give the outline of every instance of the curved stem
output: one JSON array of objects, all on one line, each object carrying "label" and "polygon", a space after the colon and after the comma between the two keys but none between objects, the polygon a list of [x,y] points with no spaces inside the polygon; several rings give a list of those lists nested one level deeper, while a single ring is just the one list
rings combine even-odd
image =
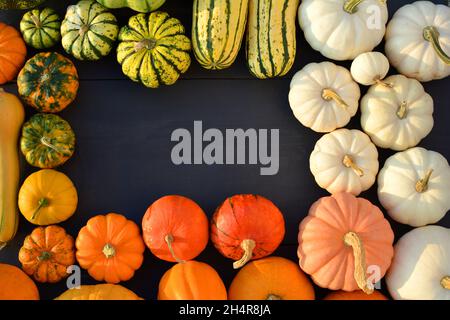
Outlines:
[{"label": "curved stem", "polygon": [[443,288],[449,290],[450,290],[450,276],[446,276],[442,278],[441,282],[440,282]]},{"label": "curved stem", "polygon": [[408,111],[407,106],[408,108],[408,105],[406,101],[403,101],[400,105],[396,113],[399,119],[404,119],[407,115]]},{"label": "curved stem", "polygon": [[253,254],[253,250],[256,246],[256,244],[254,240],[250,239],[246,239],[241,242],[241,248],[243,249],[244,253],[240,260],[234,262],[233,265],[234,269],[237,269],[242,267],[243,266],[252,259]]},{"label": "curved stem", "polygon": [[267,300],[281,300],[283,299],[279,296],[274,294],[269,294],[266,299]]},{"label": "curved stem", "polygon": [[366,274],[366,264],[365,251],[363,243],[359,236],[354,232],[347,232],[344,237],[344,241],[345,245],[352,247],[353,251],[354,259],[354,277],[359,288],[367,294],[373,293],[373,286],[369,285]]},{"label": "curved stem", "polygon": [[115,248],[109,243],[107,243],[103,248],[103,250],[102,251],[105,256],[105,257],[109,259],[114,257],[116,252],[115,253]]},{"label": "curved stem", "polygon": [[34,212],[31,218],[31,220],[35,220],[36,219],[38,214],[42,208],[46,207],[50,204],[49,203],[48,199],[44,198],[41,198],[38,202],[38,206],[36,210]]},{"label": "curved stem", "polygon": [[47,147],[50,148],[59,153],[63,153],[60,149],[51,143],[48,138],[44,136],[40,140],[41,144],[42,144]]},{"label": "curved stem", "polygon": [[344,11],[345,11],[350,14],[353,14],[357,12],[357,8],[359,4],[360,4],[365,0],[346,0],[344,4]]},{"label": "curved stem", "polygon": [[0,252],[5,246],[6,248],[7,242],[0,242]]},{"label": "curved stem", "polygon": [[167,234],[164,239],[168,246],[170,252],[172,256],[176,261],[176,262],[181,263],[186,262],[183,260],[178,258],[174,251],[173,246],[174,238],[172,234]]},{"label": "curved stem", "polygon": [[432,174],[434,170],[433,169],[429,169],[431,170],[428,170],[424,178],[420,179],[416,184],[415,188],[418,193],[421,193],[425,192],[428,188],[428,184]]},{"label": "curved stem", "polygon": [[30,17],[34,24],[35,24],[36,28],[41,28],[43,26],[41,21],[40,21],[39,17],[38,17],[33,14],[32,13]]},{"label": "curved stem", "polygon": [[335,101],[338,105],[345,109],[349,107],[348,106],[347,104],[334,90],[330,89],[324,89],[322,92],[322,98],[327,101],[331,101],[331,100]]},{"label": "curved stem", "polygon": [[363,177],[364,175],[364,171],[359,167],[357,165],[354,161],[351,156],[347,155],[345,155],[343,161],[344,166],[348,167],[346,168],[351,168],[359,177]]},{"label": "curved stem", "polygon": [[429,26],[424,28],[423,33],[424,38],[431,43],[435,51],[438,56],[444,63],[445,64],[450,65],[450,56],[444,52],[444,51],[440,44],[439,39],[440,35],[436,27],[432,26]]},{"label": "curved stem", "polygon": [[393,88],[393,84],[391,83],[384,82],[383,80],[379,78],[375,78],[374,80],[376,84],[384,86],[389,88]]}]

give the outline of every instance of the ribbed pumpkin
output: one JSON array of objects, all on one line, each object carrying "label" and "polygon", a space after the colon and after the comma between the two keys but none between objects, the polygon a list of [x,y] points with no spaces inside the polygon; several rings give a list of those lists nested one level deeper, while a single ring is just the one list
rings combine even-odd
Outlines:
[{"label": "ribbed pumpkin", "polygon": [[45,8],[41,10],[37,9],[27,12],[23,17],[20,23],[20,29],[26,43],[30,46],[37,49],[46,49],[55,46],[60,41],[61,37],[60,28],[61,24],[59,15],[51,8]]},{"label": "ribbed pumpkin", "polygon": [[181,74],[186,72],[190,66],[191,60],[189,53],[191,49],[191,43],[189,38],[185,36],[185,29],[179,20],[171,17],[166,12],[154,12],[148,15],[142,14],[136,15],[130,18],[127,26],[122,27],[119,34],[119,44],[117,50],[117,57],[118,61],[122,66],[122,70],[124,74],[134,81],[139,82],[150,88],[156,88],[162,85],[172,85],[177,81]]},{"label": "ribbed pumpkin", "polygon": [[18,76],[17,83],[20,96],[25,103],[35,108],[40,112],[56,113],[66,108],[75,98],[77,94],[79,85],[77,70],[72,62],[63,56],[55,52],[50,52],[46,53],[40,53],[28,60]]},{"label": "ribbed pumpkin", "polygon": [[225,200],[217,209],[212,219],[211,230],[211,239],[214,245],[224,256],[235,260],[233,267],[236,269],[242,267],[249,261],[267,256],[274,252],[284,238],[285,230],[284,218],[279,209],[269,200],[261,196],[255,195],[235,195]]},{"label": "ribbed pumpkin", "polygon": [[83,285],[78,289],[74,290],[70,289],[66,291],[56,298],[54,300],[143,300],[134,293],[134,292],[120,285],[108,284],[99,284],[97,285]]},{"label": "ribbed pumpkin", "polygon": [[64,229],[55,225],[44,227],[39,227],[33,230],[32,233],[25,238],[23,246],[19,252],[19,260],[22,264],[22,268],[28,275],[32,275],[36,281],[46,283],[56,283],[68,276],[67,268],[75,263],[75,258],[74,241],[72,237],[66,233]]},{"label": "ribbed pumpkin", "polygon": [[33,280],[28,277],[24,272],[15,266],[11,265],[5,264],[0,263],[0,300],[39,300],[39,293],[37,288]]},{"label": "ribbed pumpkin", "polygon": [[279,257],[269,257],[251,262],[242,268],[235,277],[230,287],[228,296],[229,300],[314,300],[314,289],[307,277],[301,270],[297,264],[287,259]]},{"label": "ribbed pumpkin", "polygon": [[37,6],[41,4],[47,0],[0,0],[0,8],[1,10],[8,9],[29,9]]},{"label": "ribbed pumpkin", "polygon": [[75,147],[75,135],[68,122],[56,115],[50,114],[36,114],[29,119],[24,125],[22,131],[22,135],[20,143],[22,152],[29,164],[36,167],[43,168],[54,168],[64,163],[73,155]]},{"label": "ribbed pumpkin", "polygon": [[65,18],[62,23],[61,27],[62,43],[64,49],[69,54],[80,60],[98,60],[103,57],[108,55],[111,51],[114,43],[117,39],[119,29],[117,20],[113,14],[109,12],[106,8],[92,0],[82,0],[76,4],[68,7]]},{"label": "ribbed pumpkin", "polygon": [[81,229],[76,240],[76,256],[80,266],[88,271],[91,277],[98,281],[104,281],[108,283],[117,283],[131,279],[134,275],[135,270],[139,269],[143,261],[143,253],[145,248],[138,226],[132,221],[127,219],[122,215],[112,213],[105,215],[99,215],[92,218],[88,221],[86,226]]},{"label": "ribbed pumpkin", "polygon": [[142,225],[144,242],[154,255],[163,260],[174,262],[180,262],[193,259],[199,255],[205,248],[209,239],[209,227],[207,217],[202,209],[193,201],[183,196],[170,195],[161,198],[154,202],[148,209],[143,218]]},{"label": "ribbed pumpkin", "polygon": [[104,6],[108,8],[114,9],[119,8],[128,7],[136,11],[145,13],[147,12],[151,12],[156,10],[164,4],[166,0],[96,0]]},{"label": "ribbed pumpkin", "polygon": [[364,292],[360,290],[350,292],[342,291],[336,291],[329,294],[323,299],[326,300],[388,300],[388,298],[386,297],[378,291],[373,291],[373,293],[369,295]]},{"label": "ribbed pumpkin", "polygon": [[0,22],[0,85],[13,80],[19,72],[24,63],[27,52],[25,43],[22,38],[20,34],[17,30],[10,26]]},{"label": "ribbed pumpkin", "polygon": [[158,300],[227,300],[227,292],[225,286],[217,272],[210,266],[208,264],[191,260],[191,261],[176,264],[164,274],[159,283]]},{"label": "ribbed pumpkin", "polygon": [[358,198],[348,193],[339,193],[328,197],[324,197],[315,202],[310,209],[308,215],[301,223],[298,237],[299,243],[298,253],[301,268],[310,275],[317,285],[334,290],[354,291],[360,289],[369,294],[373,292],[373,283],[378,282],[385,274],[391,263],[393,255],[393,245],[394,235],[389,223],[384,217],[379,208],[363,198]]}]

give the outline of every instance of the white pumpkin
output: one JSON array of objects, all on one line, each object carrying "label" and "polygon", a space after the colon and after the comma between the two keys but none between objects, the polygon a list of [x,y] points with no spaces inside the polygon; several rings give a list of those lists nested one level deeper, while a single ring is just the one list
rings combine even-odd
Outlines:
[{"label": "white pumpkin", "polygon": [[368,92],[363,98],[361,102],[361,124],[363,129],[371,138],[376,145],[383,148],[388,148],[399,151],[415,146],[425,137],[430,133],[434,125],[433,114],[433,100],[431,96],[425,92],[421,83],[414,79],[410,79],[400,75],[395,75],[385,79],[386,83],[390,83],[391,87],[383,85],[375,85],[370,88]]},{"label": "white pumpkin", "polygon": [[386,4],[384,0],[303,0],[299,8],[299,23],[304,32],[306,40],[316,50],[321,52],[325,57],[336,60],[348,60],[353,59],[361,53],[371,51],[381,42],[385,34],[386,26],[388,19],[388,12]]},{"label": "white pumpkin", "polygon": [[310,169],[318,185],[332,194],[343,192],[348,192],[357,196],[363,191],[368,189],[374,184],[379,167],[377,150],[375,146],[367,135],[361,131],[357,130],[340,129],[323,136],[316,144],[314,149],[310,157]]},{"label": "white pumpkin", "polygon": [[351,74],[355,81],[361,84],[366,86],[370,86],[377,83],[388,86],[391,84],[381,81],[385,78],[389,71],[390,67],[389,61],[385,55],[379,52],[367,52],[361,54],[356,57],[351,66]]},{"label": "white pumpkin", "polygon": [[344,127],[357,112],[360,96],[360,90],[358,84],[354,82],[349,71],[343,67],[338,66],[330,62],[325,62],[321,63],[311,63],[295,74],[291,82],[289,97],[290,106],[295,116],[304,126],[308,127],[317,132],[330,132],[338,128]]},{"label": "white pumpkin", "polygon": [[395,246],[395,252],[393,261],[386,277],[386,282],[391,296],[396,300],[450,300],[450,229],[438,226],[427,226],[415,229],[406,234],[399,240]]},{"label": "white pumpkin", "polygon": [[391,217],[396,221],[416,227],[435,223],[442,219],[450,208],[450,168],[446,159],[439,153],[422,148],[416,147],[403,152],[400,152],[388,158],[378,177],[378,196],[381,203]]},{"label": "white pumpkin", "polygon": [[450,8],[445,5],[437,5],[429,1],[418,1],[411,4],[404,6],[397,11],[388,26],[386,34],[386,53],[392,65],[401,73],[409,77],[415,78],[421,81],[428,81],[444,78],[450,75]]}]

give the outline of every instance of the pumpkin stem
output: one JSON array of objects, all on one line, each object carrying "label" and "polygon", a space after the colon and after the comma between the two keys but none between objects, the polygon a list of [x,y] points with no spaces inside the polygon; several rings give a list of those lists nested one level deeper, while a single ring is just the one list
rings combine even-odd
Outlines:
[{"label": "pumpkin stem", "polygon": [[444,64],[450,65],[450,56],[444,52],[444,51],[439,41],[440,34],[436,27],[432,26],[428,26],[424,28],[423,32],[423,36],[425,40],[431,43],[436,53],[441,60],[442,60]]},{"label": "pumpkin stem", "polygon": [[37,208],[34,212],[31,218],[31,220],[35,220],[36,219],[38,214],[42,208],[47,207],[49,204],[49,200],[45,198],[41,198],[38,202],[38,206]]},{"label": "pumpkin stem", "polygon": [[34,24],[35,24],[36,28],[41,28],[43,26],[41,21],[40,21],[39,17],[38,17],[33,14],[32,13],[30,17]]},{"label": "pumpkin stem", "polygon": [[444,276],[446,277],[442,278],[441,282],[440,282],[443,288],[449,290],[450,290],[450,276]]},{"label": "pumpkin stem", "polygon": [[347,232],[344,237],[344,243],[348,246],[352,247],[353,251],[354,259],[354,277],[357,283],[358,287],[362,290],[367,294],[372,294],[374,289],[372,285],[368,283],[366,272],[366,265],[365,250],[362,241],[358,235],[354,232]]},{"label": "pumpkin stem", "polygon": [[79,30],[79,32],[80,36],[84,36],[89,30],[89,25],[85,24],[81,26]]},{"label": "pumpkin stem", "polygon": [[256,242],[254,240],[250,239],[246,239],[241,242],[241,248],[243,249],[244,253],[240,260],[234,262],[233,265],[234,269],[238,269],[242,267],[248,262],[252,259],[253,254],[253,250],[256,246]]},{"label": "pumpkin stem", "polygon": [[45,137],[42,137],[40,141],[41,143],[42,144],[47,147],[50,148],[59,153],[63,153],[59,148],[52,144],[48,138],[44,136]]},{"label": "pumpkin stem", "polygon": [[283,299],[279,296],[274,294],[269,294],[266,299],[267,300],[281,300]]},{"label": "pumpkin stem", "polygon": [[416,184],[415,188],[418,193],[422,193],[425,192],[428,188],[428,184],[432,174],[433,173],[433,169],[429,169],[424,178],[419,180]]},{"label": "pumpkin stem", "polygon": [[0,242],[0,252],[7,244],[7,242]]},{"label": "pumpkin stem", "polygon": [[52,253],[47,251],[43,251],[39,257],[38,258],[39,261],[44,261],[48,260],[52,257]]},{"label": "pumpkin stem", "polygon": [[403,101],[400,105],[396,113],[399,119],[404,119],[407,115],[408,111],[407,106],[408,108],[408,105],[406,101]]},{"label": "pumpkin stem", "polygon": [[174,238],[172,234],[169,234],[165,236],[165,241],[167,244],[170,252],[172,256],[176,261],[176,262],[180,263],[184,263],[185,261],[181,259],[178,258],[174,251],[173,246]]},{"label": "pumpkin stem", "polygon": [[344,166],[348,167],[346,168],[351,168],[359,177],[363,177],[364,175],[364,171],[359,167],[357,165],[354,161],[351,156],[347,155],[345,155],[343,161]]},{"label": "pumpkin stem", "polygon": [[331,101],[332,100],[336,102],[339,106],[345,109],[349,107],[348,106],[346,102],[333,90],[328,88],[329,89],[324,89],[322,92],[322,98],[327,101]]},{"label": "pumpkin stem", "polygon": [[135,44],[134,48],[135,52],[137,52],[144,48],[148,50],[152,50],[156,45],[156,40],[152,39],[143,39]]},{"label": "pumpkin stem", "polygon": [[105,257],[109,259],[114,257],[116,252],[114,247],[109,243],[107,243],[103,248],[103,250],[102,251],[105,256]]},{"label": "pumpkin stem", "polygon": [[357,8],[359,4],[360,4],[365,0],[346,0],[344,4],[344,11],[345,11],[350,14],[353,14],[357,12]]},{"label": "pumpkin stem", "polygon": [[388,88],[393,88],[393,84],[391,83],[384,82],[383,80],[379,78],[375,78],[374,80],[376,84],[381,85]]}]

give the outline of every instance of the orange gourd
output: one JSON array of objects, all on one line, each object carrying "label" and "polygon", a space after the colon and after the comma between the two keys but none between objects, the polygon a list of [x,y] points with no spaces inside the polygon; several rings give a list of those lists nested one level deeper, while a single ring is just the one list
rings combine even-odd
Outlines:
[{"label": "orange gourd", "polygon": [[32,275],[36,281],[46,283],[56,283],[68,276],[67,268],[75,263],[75,258],[74,241],[72,236],[68,235],[63,228],[55,225],[44,227],[39,227],[33,230],[32,233],[25,238],[23,246],[19,252],[19,260],[22,264],[22,268],[28,275]]},{"label": "orange gourd", "polygon": [[373,293],[369,295],[364,292],[360,290],[356,290],[358,291],[349,292],[341,291],[336,291],[329,294],[323,299],[326,300],[388,300],[388,298],[386,297],[378,291],[373,291]]},{"label": "orange gourd", "polygon": [[236,269],[242,267],[249,261],[253,259],[258,259],[269,255],[275,251],[280,244],[284,237],[285,231],[284,219],[280,210],[269,200],[261,196],[255,195],[236,195],[225,200],[216,211],[212,219],[211,234],[211,238],[214,245],[224,256],[235,260],[233,267]]},{"label": "orange gourd", "polygon": [[25,43],[20,33],[14,28],[4,23],[0,22],[0,85],[12,80],[16,77],[24,63],[27,52]]},{"label": "orange gourd", "polygon": [[313,204],[307,217],[301,222],[298,238],[299,242],[298,253],[301,268],[310,275],[317,285],[334,290],[354,291],[360,289],[369,295],[373,290],[373,284],[383,277],[391,263],[393,255],[393,245],[394,235],[389,223],[384,217],[380,209],[367,200],[356,197],[348,193],[341,193],[322,198]]},{"label": "orange gourd", "polygon": [[224,284],[215,269],[208,265],[208,264],[191,260],[186,262],[176,264],[164,274],[159,283],[158,300],[227,300],[227,292]]},{"label": "orange gourd", "polygon": [[154,202],[148,209],[143,218],[142,222],[143,236],[145,243],[154,255],[163,260],[171,262],[181,262],[187,260],[191,260],[198,256],[206,247],[209,238],[208,219],[203,210],[193,201],[185,197],[176,195],[170,195],[161,198]]},{"label": "orange gourd", "polygon": [[142,264],[145,247],[138,226],[132,221],[127,219],[122,215],[111,213],[106,215],[99,215],[92,218],[86,224],[80,231],[76,240],[76,256],[80,266],[88,271],[89,275],[96,280],[114,284],[131,279],[134,275],[134,273]]},{"label": "orange gourd", "polygon": [[28,277],[24,272],[15,266],[11,265],[5,264],[0,263],[0,300],[39,300],[39,293],[37,288],[33,280]]},{"label": "orange gourd", "polygon": [[249,263],[241,269],[235,277],[230,287],[228,296],[230,300],[314,300],[315,296],[314,289],[308,278],[301,270],[298,265],[290,260],[279,257],[269,257],[258,260]]}]

